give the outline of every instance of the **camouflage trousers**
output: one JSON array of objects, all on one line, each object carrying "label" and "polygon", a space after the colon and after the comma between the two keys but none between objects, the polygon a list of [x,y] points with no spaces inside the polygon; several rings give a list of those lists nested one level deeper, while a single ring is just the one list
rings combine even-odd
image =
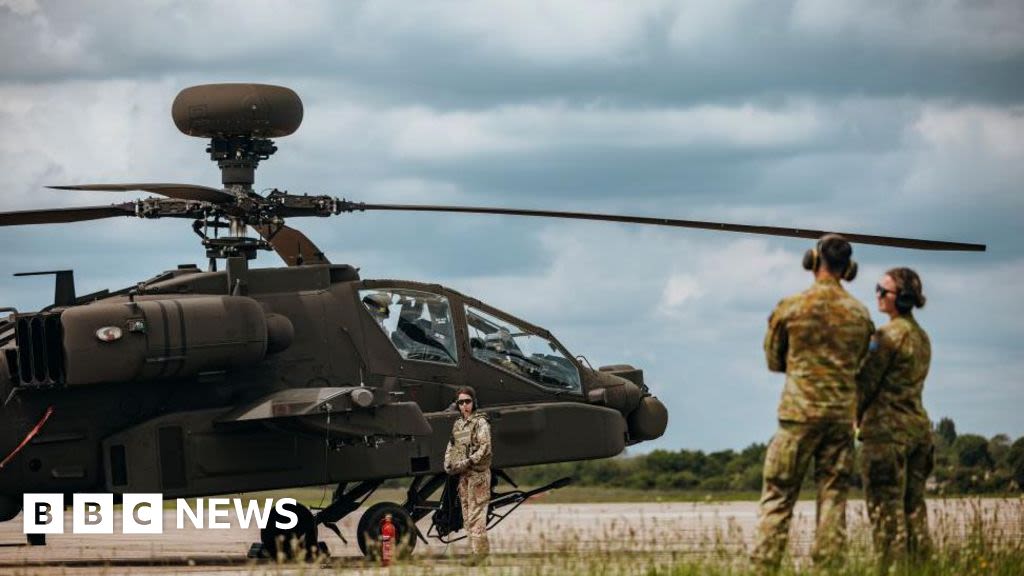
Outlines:
[{"label": "camouflage trousers", "polygon": [[458,490],[461,503],[465,529],[468,535],[473,554],[479,556],[486,556],[489,552],[489,545],[486,528],[491,489],[491,473],[489,469],[481,472],[468,471],[459,477]]},{"label": "camouflage trousers", "polygon": [[875,552],[882,567],[887,568],[896,560],[927,557],[931,548],[925,499],[925,484],[934,466],[934,448],[931,438],[910,444],[892,442],[864,442],[861,452],[861,466],[868,512],[872,527]]},{"label": "camouflage trousers", "polygon": [[853,434],[851,423],[829,422],[794,422],[780,421],[779,428],[768,447],[763,472],[763,489],[760,504],[757,540],[752,559],[762,568],[774,569],[779,566],[787,545],[794,506],[798,498],[802,481],[813,459],[814,475],[817,486],[816,530],[812,556],[816,564],[830,564],[840,560],[846,537],[845,516],[848,490],[853,467]]}]

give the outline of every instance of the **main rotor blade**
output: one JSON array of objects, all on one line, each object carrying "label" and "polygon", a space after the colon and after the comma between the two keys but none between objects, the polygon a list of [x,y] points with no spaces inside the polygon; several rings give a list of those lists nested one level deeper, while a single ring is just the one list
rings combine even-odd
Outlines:
[{"label": "main rotor blade", "polygon": [[84,207],[4,212],[0,213],[0,226],[11,226],[36,224],[67,223],[100,219],[121,216],[136,216],[135,203],[125,203],[108,206]]},{"label": "main rotor blade", "polygon": [[112,191],[116,192],[131,191],[143,191],[183,200],[203,201],[218,204],[222,204],[235,200],[234,196],[222,190],[204,186],[185,184],[161,183],[133,183],[131,184],[94,184],[59,186],[51,186],[47,188],[64,190],[101,191]]},{"label": "main rotor blade", "polygon": [[916,239],[819,230],[723,223],[704,221],[591,213],[482,207],[381,204],[369,204],[353,202],[344,202],[340,211],[374,210],[467,213],[577,219],[678,227],[812,239],[817,239],[828,233],[839,233],[851,242],[894,247],[942,251],[986,251],[986,245],[956,242]]},{"label": "main rotor blade", "polygon": [[263,238],[269,242],[276,252],[288,266],[299,266],[305,264],[329,264],[330,262],[321,250],[306,236],[301,232],[293,228],[286,226],[259,225],[253,227]]}]

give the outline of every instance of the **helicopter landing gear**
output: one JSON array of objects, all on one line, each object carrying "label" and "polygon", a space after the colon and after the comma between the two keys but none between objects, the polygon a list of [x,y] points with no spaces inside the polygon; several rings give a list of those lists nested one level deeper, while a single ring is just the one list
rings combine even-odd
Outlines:
[{"label": "helicopter landing gear", "polygon": [[415,548],[418,533],[412,517],[404,506],[392,502],[380,502],[370,507],[360,518],[357,529],[357,541],[360,551],[369,559],[379,559],[380,553],[380,526],[386,515],[390,514],[395,530],[395,549],[399,558],[408,557]]},{"label": "helicopter landing gear", "polygon": [[28,546],[46,546],[46,534],[26,534]]},{"label": "helicopter landing gear", "polygon": [[[356,533],[359,549],[367,558],[376,558],[379,554],[379,541],[380,525],[386,514],[391,514],[396,531],[396,551],[401,558],[412,553],[417,539],[425,539],[416,527],[415,522],[427,515],[432,508],[422,506],[426,499],[442,485],[447,476],[442,474],[428,477],[422,476],[414,479],[408,490],[407,501],[403,504],[384,502],[376,504],[365,511],[358,522]],[[335,491],[331,504],[316,514],[313,519],[317,525],[323,524],[347,543],[336,523],[359,508],[373,493],[382,484],[382,480],[360,482],[349,489],[346,483],[339,484]]]},{"label": "helicopter landing gear", "polygon": [[320,551],[317,539],[317,531],[312,512],[306,507],[298,502],[293,505],[284,505],[288,510],[296,514],[298,521],[296,525],[289,529],[282,529],[277,527],[278,522],[285,523],[289,521],[275,509],[271,512],[267,527],[261,530],[262,554],[272,559],[277,559],[281,557],[288,559],[300,558],[306,560],[312,560]]},{"label": "helicopter landing gear", "polygon": [[375,480],[360,483],[346,491],[347,483],[340,483],[334,492],[331,504],[314,515],[314,524],[323,525],[337,535],[347,545],[347,541],[337,526],[337,522],[360,507],[373,493],[381,484],[382,480]]}]

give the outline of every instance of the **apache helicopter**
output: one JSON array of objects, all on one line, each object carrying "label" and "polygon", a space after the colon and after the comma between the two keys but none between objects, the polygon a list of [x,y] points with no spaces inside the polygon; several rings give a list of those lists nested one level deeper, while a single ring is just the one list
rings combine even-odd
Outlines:
[{"label": "apache helicopter", "polygon": [[[283,533],[270,525],[260,538],[272,551],[279,536],[296,537],[302,547],[315,547],[318,524],[337,530],[336,522],[356,510],[386,479],[411,478],[405,503],[381,502],[362,513],[356,536],[365,554],[385,513],[394,517],[398,542],[411,549],[423,536],[415,523],[439,507],[430,497],[447,482],[441,464],[456,412],[450,408],[455,388],[472,384],[492,422],[495,477],[508,482],[515,490],[492,493],[491,528],[529,496],[567,484],[567,478],[525,493],[517,488],[504,469],[524,465],[612,457],[634,444],[662,436],[669,420],[666,408],[646,387],[642,370],[624,364],[593,369],[545,329],[442,285],[409,281],[362,279],[354,266],[333,263],[303,233],[284,224],[286,219],[374,211],[450,212],[581,219],[814,238],[829,231],[602,214],[462,206],[370,204],[321,195],[297,195],[275,189],[263,197],[252,190],[256,167],[278,150],[271,139],[295,133],[304,115],[301,100],[291,89],[254,83],[193,86],[180,92],[172,105],[172,120],[185,135],[209,139],[208,154],[220,168],[223,187],[150,183],[53,186],[61,190],[144,191],[159,196],[111,205],[0,213],[0,226],[65,223],[116,217],[188,218],[206,250],[209,268],[185,265],[124,289],[77,295],[71,270],[31,273],[57,275],[54,303],[35,313],[0,308],[0,432],[0,522],[18,516],[24,493],[128,493],[160,493],[170,499],[337,483],[330,505],[314,514],[299,504],[299,526]],[[982,245],[841,233],[852,242],[934,250],[985,250]],[[247,264],[262,250],[274,250],[288,266],[253,270]],[[436,522],[427,534],[448,539],[453,527]],[[45,544],[44,535],[28,535],[30,544]]]}]

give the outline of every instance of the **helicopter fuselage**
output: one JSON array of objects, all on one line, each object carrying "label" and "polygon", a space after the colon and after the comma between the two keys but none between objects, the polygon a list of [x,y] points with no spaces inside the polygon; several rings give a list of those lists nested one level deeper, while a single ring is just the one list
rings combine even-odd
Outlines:
[{"label": "helicopter fuselage", "polygon": [[[50,416],[0,472],[0,509],[13,509],[25,492],[158,492],[167,497],[187,497],[441,473],[444,450],[457,412],[449,408],[457,388],[471,385],[492,422],[495,468],[615,456],[628,444],[661,436],[668,418],[663,406],[646,391],[640,371],[624,365],[594,371],[573,358],[549,332],[443,286],[396,280],[361,280],[355,269],[342,264],[253,270],[230,262],[227,271],[203,272],[192,266],[169,272],[133,288],[72,306],[13,316],[0,329],[0,392],[7,401],[0,411],[0,457],[15,449],[50,409]],[[532,355],[517,345],[525,337],[548,348]],[[385,306],[375,314],[367,296],[384,294]]]}]

